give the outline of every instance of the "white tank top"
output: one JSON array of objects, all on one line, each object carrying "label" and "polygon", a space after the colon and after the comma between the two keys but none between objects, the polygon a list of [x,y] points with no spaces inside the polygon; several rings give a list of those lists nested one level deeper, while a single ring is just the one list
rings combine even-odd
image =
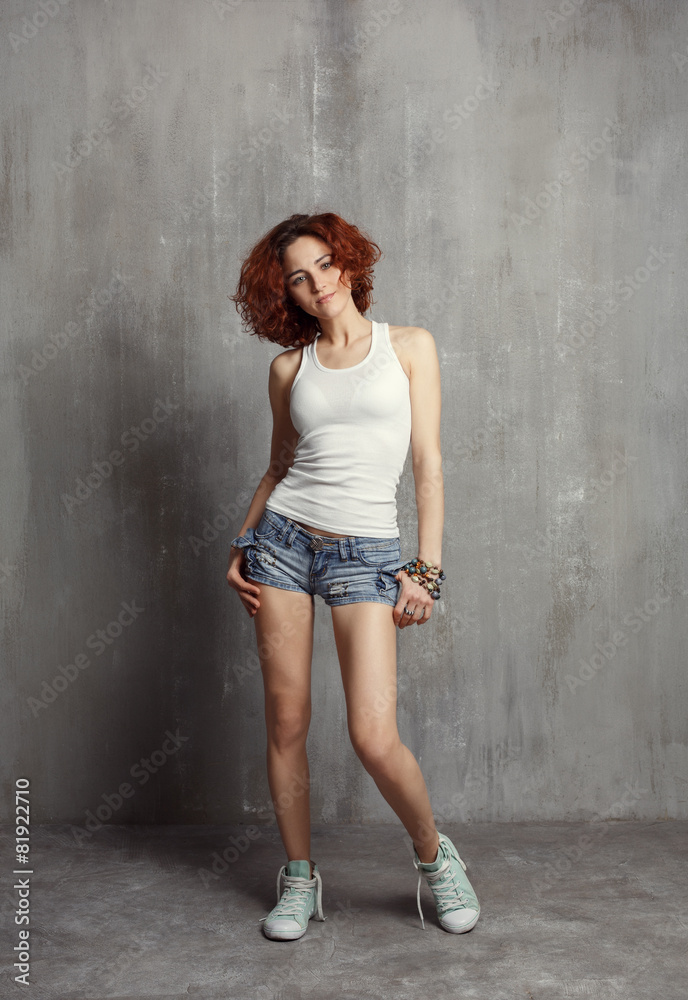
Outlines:
[{"label": "white tank top", "polygon": [[321,335],[302,349],[301,363],[291,388],[290,403],[291,420],[299,435],[292,466],[267,499],[266,508],[314,527],[340,534],[388,538],[398,536],[396,492],[409,448],[411,433],[411,408],[408,378],[391,344],[388,324],[372,321],[372,340],[368,355],[356,365],[342,369],[327,368],[318,361],[316,347]]}]

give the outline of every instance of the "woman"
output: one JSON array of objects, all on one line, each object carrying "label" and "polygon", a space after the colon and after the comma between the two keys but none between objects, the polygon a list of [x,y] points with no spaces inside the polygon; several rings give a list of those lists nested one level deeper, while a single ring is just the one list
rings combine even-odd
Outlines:
[{"label": "woman", "polygon": [[[412,838],[418,879],[417,902],[423,928],[419,886],[424,875],[433,893],[441,926],[454,934],[471,930],[481,909],[453,842],[436,830],[427,789],[417,761],[399,737],[396,719],[396,628],[428,624],[444,575],[440,569],[444,508],[440,444],[440,369],[433,336],[423,328],[393,326],[364,318],[372,302],[372,271],[382,252],[365,234],[333,213],[296,215],[278,224],[257,243],[243,264],[236,294],[232,298],[251,333],[287,348],[270,363],[268,391],[273,417],[271,463],[255,493],[239,535],[232,540],[227,580],[254,621],[265,694],[268,783],[288,861],[277,874],[277,904],[263,922],[264,933],[271,939],[294,940],[305,934],[311,915],[323,920],[321,875],[310,857],[309,767],[305,748],[311,712],[311,669],[315,594],[330,606],[346,702],[348,731],[356,754]],[[401,565],[395,492],[411,443],[418,512],[418,560]]]}]

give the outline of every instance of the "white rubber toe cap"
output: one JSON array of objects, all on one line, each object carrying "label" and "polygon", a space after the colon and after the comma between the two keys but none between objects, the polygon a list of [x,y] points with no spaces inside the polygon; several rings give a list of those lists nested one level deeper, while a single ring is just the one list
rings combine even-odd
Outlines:
[{"label": "white rubber toe cap", "polygon": [[446,930],[453,933],[462,933],[470,930],[474,927],[478,920],[480,911],[472,908],[466,908],[447,913],[440,920],[441,926]]},{"label": "white rubber toe cap", "polygon": [[292,940],[301,936],[305,933],[306,928],[302,928],[297,921],[285,917],[272,920],[269,925],[263,925],[265,935],[273,939]]}]

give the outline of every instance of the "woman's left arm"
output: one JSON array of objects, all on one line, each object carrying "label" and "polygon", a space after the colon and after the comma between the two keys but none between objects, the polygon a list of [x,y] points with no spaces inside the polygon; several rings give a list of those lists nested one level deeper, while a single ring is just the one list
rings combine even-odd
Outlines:
[{"label": "woman's left arm", "polygon": [[[411,433],[412,461],[418,518],[418,550],[414,554],[427,563],[440,566],[444,520],[444,493],[440,436],[441,397],[439,362],[433,336],[423,328],[414,328],[404,343],[410,367]],[[398,601],[393,613],[395,624],[401,628],[414,624],[423,624],[429,620],[434,602],[425,588],[411,579],[405,571],[400,571],[395,578],[402,584]],[[419,612],[412,617],[405,615],[403,610],[408,607]]]},{"label": "woman's left arm", "polygon": [[426,329],[418,328],[411,339],[410,363],[411,367],[410,390],[412,417],[411,441],[413,470],[418,518],[418,556],[427,563],[441,566],[442,544],[444,521],[444,490],[440,436],[441,398],[440,365],[433,336]]}]

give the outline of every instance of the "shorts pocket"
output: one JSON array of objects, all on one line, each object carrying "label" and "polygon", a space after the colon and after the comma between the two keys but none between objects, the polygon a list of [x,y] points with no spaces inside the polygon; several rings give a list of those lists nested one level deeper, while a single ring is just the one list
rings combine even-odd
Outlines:
[{"label": "shorts pocket", "polygon": [[367,545],[356,545],[357,556],[363,564],[372,567],[379,567],[388,566],[399,561],[401,553],[401,545],[399,541],[395,539],[388,544],[375,543]]},{"label": "shorts pocket", "polygon": [[254,530],[254,535],[256,540],[265,540],[276,534],[282,524],[273,513],[266,509],[263,514],[259,523]]}]

